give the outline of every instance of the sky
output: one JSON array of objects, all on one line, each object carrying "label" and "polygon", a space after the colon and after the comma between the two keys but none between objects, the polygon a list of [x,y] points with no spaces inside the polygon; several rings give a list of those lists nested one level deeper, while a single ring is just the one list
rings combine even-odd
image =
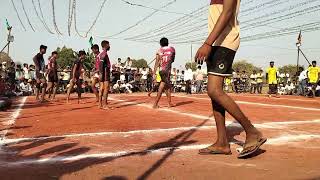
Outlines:
[{"label": "sky", "polygon": [[[187,14],[201,7],[209,4],[209,0],[178,0],[163,10],[178,12],[177,14],[162,12],[158,12],[137,26],[114,38],[107,38],[111,35],[121,31],[149,15],[153,10],[140,7],[131,6],[122,2],[121,0],[107,0],[107,1],[97,22],[89,36],[93,36],[95,43],[99,43],[103,38],[109,40],[111,45],[110,58],[114,63],[119,56],[123,59],[130,57],[136,59],[143,58],[150,61],[154,58],[156,52],[159,47],[159,43],[134,42],[123,39],[146,32],[166,24],[174,20],[183,16],[179,13]],[[13,27],[12,34],[16,39],[11,45],[10,55],[15,61],[25,63],[32,63],[32,58],[38,51],[40,43],[48,46],[48,53],[54,50],[58,47],[66,46],[78,50],[89,48],[88,38],[79,37],[74,30],[74,22],[72,25],[71,36],[67,34],[69,1],[65,0],[55,0],[56,21],[59,29],[63,35],[52,34],[48,33],[36,15],[32,5],[32,0],[22,0],[35,32],[33,32],[24,13],[20,0],[13,0],[17,8],[22,21],[26,29],[25,32],[19,21],[16,13],[10,0],[0,0],[0,43],[1,48],[6,44],[7,32],[5,25],[6,18]],[[278,66],[289,64],[296,64],[297,58],[297,50],[295,45],[298,34],[280,37],[246,42],[241,43],[240,48],[237,53],[235,60],[246,60],[262,68],[266,68],[270,60],[275,61]],[[85,33],[89,28],[98,12],[103,0],[77,0],[77,7],[76,11],[77,23],[77,27],[81,33]],[[320,10],[266,26],[243,32],[243,36],[257,33],[261,33],[310,22],[317,22],[320,18]],[[320,65],[320,31],[304,32],[302,26],[303,44],[302,49],[309,60],[318,60]],[[199,44],[193,44],[191,49],[191,44],[171,44],[176,48],[177,54],[176,61],[173,66],[178,68],[182,68],[186,62],[190,61],[191,57],[195,55]],[[254,11],[243,19],[239,18],[240,22],[257,17],[274,12],[275,10],[293,6],[297,3],[304,1],[312,1],[311,5],[320,5],[320,0],[291,0],[278,6],[272,8],[266,9],[262,7]],[[40,0],[45,20],[51,30],[54,31],[52,12],[51,0]],[[171,0],[158,1],[160,0],[127,0],[133,3],[141,4],[158,9]],[[261,5],[262,1],[256,0],[243,0],[241,6],[241,10]],[[306,61],[301,58],[300,63],[307,66]],[[203,19],[207,18],[207,14],[203,14]],[[38,0],[34,0],[37,6]],[[281,2],[285,0],[273,0]]]}]

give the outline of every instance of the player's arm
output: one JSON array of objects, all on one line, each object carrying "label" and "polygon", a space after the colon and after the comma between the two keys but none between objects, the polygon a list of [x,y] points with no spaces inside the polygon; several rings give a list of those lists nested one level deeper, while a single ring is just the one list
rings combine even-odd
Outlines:
[{"label": "player's arm", "polygon": [[227,25],[230,19],[234,13],[236,4],[237,1],[233,0],[224,0],[223,3],[223,10],[221,14],[218,19],[216,24],[206,40],[202,46],[198,51],[195,58],[198,63],[200,63],[208,57],[212,47],[212,45],[216,40],[225,28]]},{"label": "player's arm", "polygon": [[40,69],[40,65],[38,60],[37,55],[33,57],[33,61],[35,66],[35,70],[39,71]]},{"label": "player's arm", "polygon": [[101,58],[101,60],[99,62],[99,72],[98,70],[99,74],[99,78],[102,79],[102,76],[105,71],[104,62],[103,58]]},{"label": "player's arm", "polygon": [[75,78],[76,72],[76,70],[78,67],[78,63],[75,63],[75,64],[72,70],[72,73],[73,77],[72,75],[74,81]]},{"label": "player's arm", "polygon": [[160,56],[158,53],[156,56],[156,60],[154,68],[154,74],[156,74],[158,67],[159,69],[160,60]]}]

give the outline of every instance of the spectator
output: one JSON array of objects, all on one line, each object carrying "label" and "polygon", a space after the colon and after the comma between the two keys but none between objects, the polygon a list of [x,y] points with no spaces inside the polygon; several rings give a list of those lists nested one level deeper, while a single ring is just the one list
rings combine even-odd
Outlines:
[{"label": "spectator", "polygon": [[61,77],[62,81],[62,86],[64,93],[67,89],[67,85],[69,84],[70,76],[70,68],[69,65],[66,69],[65,68],[61,74],[62,78]]},{"label": "spectator", "polygon": [[120,86],[121,88],[121,82],[119,79],[113,86],[113,92],[118,94],[122,92]]},{"label": "spectator", "polygon": [[33,80],[35,79],[35,66],[34,65],[30,65],[29,67],[30,79]]},{"label": "spectator", "polygon": [[257,75],[257,92],[260,94],[262,94],[263,80],[263,70],[260,70],[259,74],[258,72]]},{"label": "spectator", "polygon": [[20,82],[21,79],[25,77],[24,76],[23,70],[20,64],[19,63],[16,67],[15,77],[16,81]]},{"label": "spectator", "polygon": [[300,95],[305,96],[306,94],[306,90],[308,79],[307,72],[308,72],[307,68],[305,71],[301,66],[299,69],[300,75],[299,73],[298,81],[299,85],[298,86],[298,90],[297,94]]},{"label": "spectator", "polygon": [[174,85],[176,85],[177,81],[177,72],[176,68],[173,68],[172,72],[171,73],[171,83]]},{"label": "spectator", "polygon": [[32,94],[33,90],[31,84],[32,80],[30,79],[28,80],[23,78],[21,81],[21,83],[19,85],[19,89],[23,94],[25,96],[30,96]]},{"label": "spectator", "polygon": [[238,86],[240,83],[241,77],[239,69],[237,69],[236,72],[233,72],[233,82],[232,83],[233,87],[233,91],[236,93],[240,92],[238,90]]},{"label": "spectator", "polygon": [[146,87],[147,91],[147,92],[151,92],[152,91],[153,77],[153,73],[151,68],[149,68],[149,71],[147,75],[147,89]]},{"label": "spectator", "polygon": [[181,83],[182,79],[181,77],[182,75],[180,71],[178,69],[176,75],[177,73],[177,83]]},{"label": "spectator", "polygon": [[293,95],[293,93],[295,86],[292,82],[288,82],[284,88],[285,94],[286,95]]},{"label": "spectator", "polygon": [[202,93],[202,90],[204,78],[204,74],[202,70],[201,71],[201,66],[198,66],[198,68],[196,72],[195,72],[196,88],[196,93]]},{"label": "spectator", "polygon": [[30,78],[30,73],[28,64],[24,63],[23,66],[24,66],[23,69],[24,78],[27,80],[31,79]]},{"label": "spectator", "polygon": [[132,62],[133,63],[130,57],[128,57],[125,64],[125,67],[127,70],[131,70],[132,66]]},{"label": "spectator", "polygon": [[125,73],[123,72],[121,72],[120,79],[121,83],[124,83],[126,80]]},{"label": "spectator", "polygon": [[192,94],[191,92],[192,88],[191,90],[191,85],[193,78],[193,73],[191,69],[191,68],[188,67],[184,77],[184,81],[186,82],[186,93],[188,94]]},{"label": "spectator", "polygon": [[148,72],[146,68],[144,66],[141,72],[141,76],[142,74],[141,79],[141,83],[143,87],[143,90],[146,90],[147,80]]},{"label": "spectator", "polygon": [[119,79],[120,81],[120,74],[121,76],[120,67],[114,66],[113,67],[113,68],[111,72],[113,78],[112,79],[112,84],[116,84]]},{"label": "spectator", "polygon": [[251,87],[250,92],[251,94],[256,93],[257,87],[257,77],[258,77],[256,72],[254,69],[253,74],[250,75],[250,80],[251,80],[250,84],[251,82]]},{"label": "spectator", "polygon": [[122,66],[121,59],[122,58],[118,58],[118,60],[116,64],[114,65],[118,68],[120,68]]}]

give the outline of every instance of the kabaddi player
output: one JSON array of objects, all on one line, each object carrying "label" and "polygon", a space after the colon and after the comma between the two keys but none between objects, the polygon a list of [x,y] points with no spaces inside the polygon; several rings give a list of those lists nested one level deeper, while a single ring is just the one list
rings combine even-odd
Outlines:
[{"label": "kabaddi player", "polygon": [[[58,55],[57,51],[53,51],[49,59],[48,60],[48,68],[47,72],[48,76],[48,86],[46,91],[49,92],[49,97],[52,99],[50,100],[55,100],[56,90],[57,92],[58,80],[57,68],[58,70],[57,61],[56,62]],[[51,93],[52,93],[52,97],[51,97]]]},{"label": "kabaddi player", "polygon": [[92,46],[91,49],[92,50],[94,54],[96,59],[95,61],[94,74],[92,78],[92,90],[96,97],[96,102],[99,102],[99,96],[98,91],[96,87],[96,84],[99,83],[99,66],[100,62],[99,55],[100,53],[99,48],[100,47],[96,44]]},{"label": "kabaddi player", "polygon": [[100,58],[99,69],[100,88],[99,95],[99,108],[107,110],[110,109],[107,105],[108,95],[110,87],[110,82],[111,78],[110,76],[111,70],[110,72],[111,66],[111,65],[109,57],[107,51],[111,50],[110,49],[110,45],[109,42],[104,40],[104,41],[101,42],[102,50],[102,51],[98,56],[99,60]]},{"label": "kabaddi player", "polygon": [[69,103],[69,100],[71,91],[74,87],[75,84],[77,86],[76,90],[78,94],[78,104],[80,104],[81,98],[81,82],[80,77],[82,72],[81,71],[83,68],[83,62],[86,56],[86,55],[85,51],[79,51],[78,55],[78,59],[76,60],[75,60],[71,73],[71,79],[69,85],[70,85],[67,92],[67,103]]},{"label": "kabaddi player", "polygon": [[224,78],[232,76],[232,66],[234,58],[240,44],[240,29],[237,17],[239,10],[240,0],[211,0],[211,3],[209,7],[209,17],[208,21],[209,33],[208,37],[196,53],[195,59],[200,65],[206,60],[208,71],[208,94],[212,102],[213,114],[216,122],[217,132],[217,141],[212,145],[204,149],[199,150],[199,154],[215,154],[230,155],[231,153],[230,145],[226,134],[225,115],[226,111],[234,117],[243,127],[246,133],[246,139],[243,150],[238,156],[238,158],[243,158],[253,154],[267,141],[263,138],[262,133],[258,131],[240,109],[233,99],[226,94],[223,90],[223,86]]},{"label": "kabaddi player", "polygon": [[269,97],[272,97],[272,94],[276,94],[277,99],[278,98],[280,97],[278,93],[278,80],[277,82],[278,74],[278,70],[274,65],[274,61],[272,61],[270,62],[270,66],[266,71],[266,79],[269,85],[269,93],[268,91]]},{"label": "kabaddi player", "polygon": [[318,83],[320,79],[320,69],[318,66],[317,68],[317,63],[316,61],[312,61],[312,65],[308,68],[308,83],[311,85],[312,89],[312,97],[315,97],[316,88]]},{"label": "kabaddi player", "polygon": [[[173,47],[169,46],[169,42],[167,38],[163,38],[160,40],[160,44],[161,48],[158,51],[156,55],[156,62],[154,68],[154,73],[157,72],[158,67],[160,69],[159,74],[161,78],[161,80],[157,96],[153,106],[154,110],[155,109],[159,107],[158,104],[163,92],[165,92],[168,100],[168,106],[169,108],[173,106],[171,102],[171,84],[170,79],[172,63],[174,62],[175,58],[175,50]],[[154,74],[154,78],[156,78],[156,74]]]},{"label": "kabaddi player", "polygon": [[[35,57],[34,55],[33,61],[35,66],[36,78],[36,100],[40,101],[41,102],[45,102],[45,98],[46,86],[46,79],[44,74],[45,72],[45,62],[43,56],[45,53],[46,55],[47,46],[43,45],[40,46],[40,51]],[[39,95],[41,89],[41,99],[39,99]]]}]

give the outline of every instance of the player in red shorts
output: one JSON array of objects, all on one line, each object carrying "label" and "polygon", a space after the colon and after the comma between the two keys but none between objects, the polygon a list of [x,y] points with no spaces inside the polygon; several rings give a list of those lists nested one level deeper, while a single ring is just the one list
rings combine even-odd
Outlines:
[{"label": "player in red shorts", "polygon": [[48,61],[48,67],[47,71],[48,75],[48,86],[46,91],[49,92],[49,99],[52,93],[52,95],[51,100],[55,100],[55,97],[58,84],[58,76],[57,72],[58,66],[57,68],[57,63],[56,58],[57,60],[58,55],[57,51],[53,51]]},{"label": "player in red shorts", "polygon": [[[160,40],[160,44],[161,48],[158,51],[156,55],[156,61],[154,69],[154,73],[156,73],[158,68],[160,69],[159,73],[161,78],[161,80],[157,96],[153,106],[153,108],[159,108],[158,104],[163,92],[165,92],[168,100],[168,106],[171,107],[173,106],[171,102],[171,84],[170,79],[172,64],[174,62],[175,58],[175,50],[173,47],[169,46],[169,42],[167,38],[163,38]],[[156,74],[154,74],[154,79],[156,78]]]}]

